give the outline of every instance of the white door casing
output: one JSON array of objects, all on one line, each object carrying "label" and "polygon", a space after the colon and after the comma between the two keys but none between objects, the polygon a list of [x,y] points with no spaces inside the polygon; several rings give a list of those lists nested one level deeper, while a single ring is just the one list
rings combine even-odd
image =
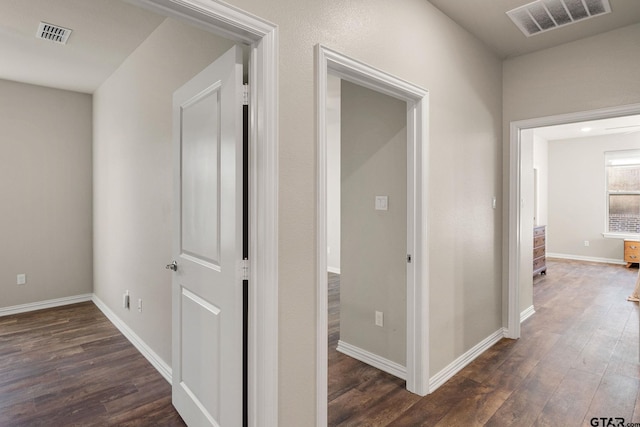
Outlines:
[{"label": "white door casing", "polygon": [[173,403],[185,421],[193,426],[242,426],[243,330],[243,303],[241,267],[242,249],[242,50],[236,45],[174,93],[173,111],[174,141],[174,206],[173,255],[178,267],[173,274],[172,293],[173,315],[172,325]]},{"label": "white door casing", "polygon": [[412,256],[411,262],[407,264],[407,346],[406,357],[407,389],[421,396],[430,392],[429,363],[429,330],[427,310],[429,305],[427,224],[428,154],[428,91],[396,77],[321,45],[316,45],[317,75],[317,233],[317,357],[316,361],[317,377],[317,410],[316,427],[327,426],[327,397],[328,393],[327,340],[328,297],[327,274],[327,160],[326,111],[327,74],[331,73],[345,80],[407,102],[407,254]]},{"label": "white door casing", "polygon": [[249,256],[251,263],[249,275],[248,364],[248,424],[252,427],[274,427],[278,425],[278,256],[278,49],[278,26],[221,0],[126,0],[131,3],[177,19],[185,20],[221,36],[250,46],[250,58],[249,81],[250,86],[249,131],[249,158],[250,204],[249,215],[251,234],[249,238]]},{"label": "white door casing", "polygon": [[521,236],[521,227],[523,210],[521,209],[522,191],[521,187],[522,167],[522,154],[521,132],[527,129],[571,123],[640,114],[640,104],[625,105],[585,111],[562,114],[515,121],[510,122],[509,137],[509,180],[504,190],[509,201],[508,224],[508,243],[505,248],[508,267],[507,284],[507,324],[504,332],[505,338],[518,339],[521,335],[520,282]]}]

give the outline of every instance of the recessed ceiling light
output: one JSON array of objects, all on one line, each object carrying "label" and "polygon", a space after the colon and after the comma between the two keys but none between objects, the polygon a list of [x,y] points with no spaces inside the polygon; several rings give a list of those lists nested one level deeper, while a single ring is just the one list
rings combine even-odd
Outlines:
[{"label": "recessed ceiling light", "polygon": [[590,127],[585,127],[581,128],[581,131],[584,132],[588,132],[592,130],[592,128]]}]

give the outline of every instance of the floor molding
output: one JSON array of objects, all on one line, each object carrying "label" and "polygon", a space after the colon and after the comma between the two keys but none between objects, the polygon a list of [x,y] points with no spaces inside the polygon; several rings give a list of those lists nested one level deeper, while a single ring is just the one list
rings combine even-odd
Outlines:
[{"label": "floor molding", "polygon": [[91,301],[93,294],[82,294],[73,296],[54,299],[30,303],[1,308],[0,309],[0,317],[10,315],[23,313],[62,306],[84,302]]},{"label": "floor molding", "polygon": [[577,255],[565,254],[555,253],[551,253],[547,252],[546,255],[547,258],[553,258],[571,260],[592,262],[623,265],[627,265],[626,264],[625,260],[607,258],[597,257],[592,257]]},{"label": "floor molding", "polygon": [[390,374],[402,379],[406,381],[406,367],[353,345],[352,345],[341,340],[338,341],[337,351]]},{"label": "floor molding", "polygon": [[171,385],[172,382],[172,368],[167,364],[121,319],[101,300],[94,294],[91,299],[94,303],[112,323],[134,346]]},{"label": "floor molding", "polygon": [[432,393],[461,370],[504,337],[504,332],[503,327],[499,329],[459,357],[442,370],[429,379],[429,392]]},{"label": "floor molding", "polygon": [[535,314],[535,310],[533,305],[531,305],[531,306],[521,312],[520,317],[520,322],[522,323],[534,314]]}]

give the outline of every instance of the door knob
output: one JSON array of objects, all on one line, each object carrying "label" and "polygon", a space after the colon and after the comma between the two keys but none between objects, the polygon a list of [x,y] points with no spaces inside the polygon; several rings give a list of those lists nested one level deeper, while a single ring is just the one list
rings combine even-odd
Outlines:
[{"label": "door knob", "polygon": [[177,263],[178,262],[174,261],[170,264],[167,264],[166,267],[166,269],[169,269],[173,271],[177,271]]}]

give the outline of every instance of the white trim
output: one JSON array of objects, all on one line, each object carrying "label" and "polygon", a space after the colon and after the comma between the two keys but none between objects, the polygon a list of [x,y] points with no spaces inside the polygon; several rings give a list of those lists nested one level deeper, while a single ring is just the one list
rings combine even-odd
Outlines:
[{"label": "white trim", "polygon": [[535,314],[535,310],[533,305],[531,305],[531,306],[524,310],[520,313],[520,320],[521,324],[523,322]]},{"label": "white trim", "polygon": [[489,336],[459,357],[431,378],[429,382],[430,391],[433,392],[479,356],[502,339],[506,331],[502,328],[501,328]]},{"label": "white trim", "polygon": [[91,301],[92,297],[92,294],[81,294],[78,295],[47,300],[0,308],[0,317],[23,313],[62,306]]},{"label": "white trim", "polygon": [[339,340],[336,350],[348,356],[388,373],[406,381],[406,367],[356,346],[343,341]]},{"label": "white trim", "polygon": [[330,267],[328,265],[327,270],[328,272],[340,275],[341,273],[341,272],[340,268]]},{"label": "white trim", "polygon": [[251,87],[250,114],[250,205],[250,251],[251,268],[249,284],[250,303],[249,308],[249,359],[248,363],[249,401],[248,425],[252,427],[274,427],[278,425],[278,259],[278,32],[277,26],[220,0],[127,0],[134,3],[171,16],[188,20],[192,23],[229,39],[251,45],[249,83]]},{"label": "white trim", "polygon": [[602,234],[604,238],[613,239],[619,239],[635,241],[640,241],[640,234],[636,233],[628,233],[604,232],[606,233],[602,233]]},{"label": "white trim", "polygon": [[429,334],[427,310],[429,305],[428,286],[427,204],[428,178],[428,91],[319,44],[316,48],[317,162],[317,233],[316,237],[317,271],[317,357],[316,361],[317,401],[317,426],[324,427],[327,423],[327,389],[328,379],[327,356],[327,213],[327,166],[326,111],[327,76],[330,73],[357,84],[407,102],[407,170],[408,178],[407,193],[408,207],[407,240],[408,254],[413,255],[413,262],[407,264],[407,390],[423,396],[429,393]]},{"label": "white trim", "polygon": [[520,185],[521,177],[521,147],[520,134],[522,130],[540,127],[585,121],[640,114],[640,103],[622,106],[529,119],[510,122],[509,148],[510,146],[508,190],[509,204],[507,244],[504,249],[508,255],[508,300],[507,315],[508,321],[506,337],[515,339],[520,337],[520,321],[519,298],[520,294],[519,271],[521,239],[520,233],[521,215],[520,205],[521,193]]},{"label": "white trim", "polygon": [[91,299],[93,302],[102,312],[108,319],[133,345],[170,384],[172,380],[172,368],[156,353],[120,318],[98,297],[94,294]]},{"label": "white trim", "polygon": [[553,258],[571,260],[583,261],[601,263],[613,264],[622,265],[626,265],[626,262],[624,260],[608,258],[597,257],[593,257],[577,255],[556,253],[549,253],[549,251],[546,255],[547,258]]}]

